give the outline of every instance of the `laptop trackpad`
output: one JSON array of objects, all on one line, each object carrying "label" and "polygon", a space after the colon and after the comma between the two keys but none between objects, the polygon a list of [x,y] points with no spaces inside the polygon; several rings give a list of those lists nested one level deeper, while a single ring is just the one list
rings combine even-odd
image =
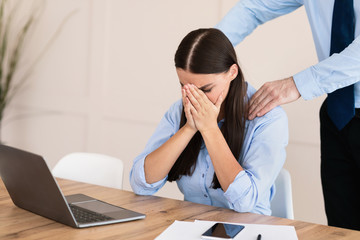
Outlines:
[{"label": "laptop trackpad", "polygon": [[141,216],[142,214],[126,209],[124,209],[120,207],[105,203],[101,201],[96,200],[92,200],[92,201],[81,202],[73,203],[72,204],[98,213],[106,215],[113,218],[114,219],[127,219]]},{"label": "laptop trackpad", "polygon": [[73,203],[71,204],[90,210],[99,213],[104,214],[112,212],[122,211],[124,210],[123,208],[111,205],[97,200],[92,200],[94,201],[79,202]]}]

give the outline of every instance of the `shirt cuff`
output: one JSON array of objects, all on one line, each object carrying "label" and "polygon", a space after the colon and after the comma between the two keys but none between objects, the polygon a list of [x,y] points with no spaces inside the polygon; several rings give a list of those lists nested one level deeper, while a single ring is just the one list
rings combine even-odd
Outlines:
[{"label": "shirt cuff", "polygon": [[313,74],[314,66],[312,66],[294,75],[293,78],[296,86],[299,92],[304,100],[310,100],[314,98],[322,95],[326,93],[318,86],[318,85]]},{"label": "shirt cuff", "polygon": [[146,182],[144,167],[144,160],[146,159],[144,159],[140,161],[142,162],[137,163],[139,164],[139,169],[138,174],[135,175],[135,181],[139,187],[140,186],[143,190],[147,191],[148,190],[152,190],[152,194],[158,191],[165,183],[167,179],[167,176],[164,178],[154,183],[150,184]]},{"label": "shirt cuff", "polygon": [[245,170],[239,172],[235,179],[229,186],[227,190],[224,194],[227,200],[234,205],[236,201],[243,198],[248,192],[250,189],[252,185],[252,183],[248,174],[251,175],[251,173],[250,173]]}]

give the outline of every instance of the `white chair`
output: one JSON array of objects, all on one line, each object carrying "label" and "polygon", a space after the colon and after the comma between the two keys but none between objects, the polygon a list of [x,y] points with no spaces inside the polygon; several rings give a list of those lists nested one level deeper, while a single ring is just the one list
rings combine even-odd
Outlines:
[{"label": "white chair", "polygon": [[289,172],[285,169],[282,169],[279,174],[276,180],[275,181],[275,186],[276,190],[274,198],[272,200],[271,204],[272,216],[281,217],[283,218],[294,219],[293,207],[292,196],[291,177]]},{"label": "white chair", "polygon": [[91,153],[80,153],[72,153],[65,156],[56,164],[52,171],[53,175],[56,177],[82,182],[114,188],[122,189],[123,171],[123,162],[119,159],[109,156],[101,154]]}]

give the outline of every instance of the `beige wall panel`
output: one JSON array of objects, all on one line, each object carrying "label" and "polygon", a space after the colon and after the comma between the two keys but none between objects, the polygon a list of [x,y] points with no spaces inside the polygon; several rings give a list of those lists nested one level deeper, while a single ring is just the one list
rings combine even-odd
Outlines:
[{"label": "beige wall panel", "polygon": [[5,114],[3,122],[3,138],[6,143],[26,149],[44,155],[51,167],[65,154],[74,151],[85,150],[86,128],[88,119],[85,113],[89,109],[87,96],[88,92],[88,70],[89,38],[90,25],[89,25],[91,1],[83,0],[66,0],[64,1],[31,1],[35,4],[23,4],[19,11],[26,11],[32,7],[36,11],[40,12],[25,42],[22,58],[19,64],[19,71],[15,78],[20,79],[28,73],[32,65],[45,49],[44,55],[32,70],[23,87],[16,94]]},{"label": "beige wall panel", "polygon": [[316,223],[327,224],[324,208],[320,176],[320,145],[304,144],[298,143],[289,145],[287,149],[287,160],[284,167],[289,170],[292,179],[293,195],[294,211],[295,219]]},{"label": "beige wall panel", "polygon": [[[57,98],[59,97],[63,98],[67,96],[86,96],[88,89],[87,82],[89,50],[89,33],[91,29],[89,24],[90,14],[90,5],[91,1],[84,0],[80,1],[66,0],[64,1],[43,1],[43,9],[38,17],[38,21],[35,23],[31,33],[28,37],[24,51],[21,73],[35,62],[37,57],[45,50],[45,53],[38,63],[35,67],[33,73],[28,80],[27,94],[26,99],[31,99],[31,95],[36,95],[40,93],[45,97]],[[34,105],[41,105],[47,102],[35,98]]]},{"label": "beige wall panel", "polygon": [[180,88],[174,66],[174,55],[177,47],[183,37],[190,31],[202,27],[211,27],[216,23],[218,12],[218,1],[203,0],[199,1],[169,1],[165,0],[147,1],[132,1],[109,1],[109,9],[107,43],[108,68],[105,79],[106,83],[105,89],[106,101],[104,105],[106,114],[120,116],[124,118],[139,120],[147,122],[157,123],[161,117],[173,102],[180,98]]},{"label": "beige wall panel", "polygon": [[11,121],[5,122],[4,127],[3,138],[6,144],[27,150],[43,156],[46,160],[50,168],[54,167],[57,161],[66,154],[84,149],[84,142],[86,135],[86,120],[85,116],[79,115],[69,115],[71,114],[64,115],[59,112],[27,108],[27,109],[18,110],[11,112]]},{"label": "beige wall panel", "polygon": [[148,139],[151,135],[155,127],[151,125],[139,124],[139,122],[134,122],[126,121],[119,119],[105,119],[99,127],[100,133],[100,137],[98,143],[98,147],[95,151],[101,152],[120,158],[124,163],[124,174],[123,185],[124,189],[131,190],[129,182],[129,176],[133,161],[134,158],[143,150]]}]

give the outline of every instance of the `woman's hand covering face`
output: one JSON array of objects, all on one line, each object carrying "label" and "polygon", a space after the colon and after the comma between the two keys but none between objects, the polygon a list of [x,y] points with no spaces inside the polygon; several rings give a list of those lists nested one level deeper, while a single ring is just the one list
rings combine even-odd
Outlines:
[{"label": "woman's hand covering face", "polygon": [[185,100],[184,109],[185,113],[190,126],[194,124],[197,130],[201,132],[214,128],[218,128],[217,120],[220,110],[221,104],[223,100],[223,93],[220,94],[214,105],[205,94],[205,93],[192,84],[188,84],[183,87],[182,93],[183,91],[183,103]]}]

